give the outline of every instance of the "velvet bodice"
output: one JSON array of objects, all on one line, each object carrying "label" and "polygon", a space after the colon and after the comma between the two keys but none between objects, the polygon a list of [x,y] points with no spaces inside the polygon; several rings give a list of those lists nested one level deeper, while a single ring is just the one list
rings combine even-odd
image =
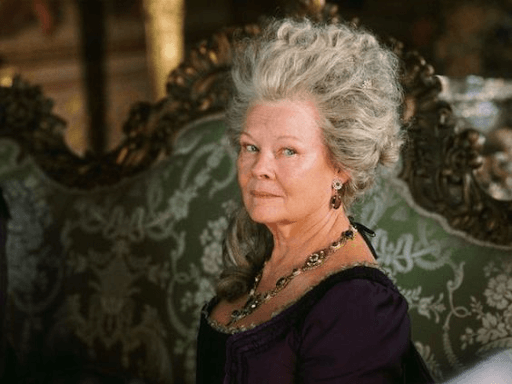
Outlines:
[{"label": "velvet bodice", "polygon": [[376,267],[356,266],[339,272],[327,278],[297,301],[268,321],[247,330],[231,333],[224,332],[208,320],[208,315],[216,303],[216,298],[206,305],[202,314],[198,338],[197,383],[280,383],[399,383],[410,382],[417,383],[432,382],[430,376],[410,339],[410,325],[407,302],[386,275]]}]

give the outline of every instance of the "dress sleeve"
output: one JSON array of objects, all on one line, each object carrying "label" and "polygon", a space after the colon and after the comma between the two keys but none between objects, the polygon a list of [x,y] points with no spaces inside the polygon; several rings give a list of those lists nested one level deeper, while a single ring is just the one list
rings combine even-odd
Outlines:
[{"label": "dress sleeve", "polygon": [[402,360],[408,348],[410,337],[410,322],[407,314],[408,306],[403,296],[391,288],[367,279],[355,279],[336,284],[314,305],[306,317],[300,331],[300,336],[298,374],[302,383],[324,383],[379,384],[400,382],[402,375]]}]

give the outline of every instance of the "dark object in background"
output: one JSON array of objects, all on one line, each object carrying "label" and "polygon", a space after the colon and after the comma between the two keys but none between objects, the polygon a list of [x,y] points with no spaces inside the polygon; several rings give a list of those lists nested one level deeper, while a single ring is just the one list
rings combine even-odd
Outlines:
[{"label": "dark object in background", "polygon": [[7,0],[2,0],[0,3],[0,38],[6,36],[10,37],[15,35],[21,31],[32,26],[37,22],[42,33],[46,35],[51,35],[62,21],[62,12],[63,2],[60,0],[33,0],[29,1]]},{"label": "dark object in background", "polygon": [[8,288],[8,275],[6,251],[7,231],[7,225],[9,217],[9,213],[6,201],[4,199],[0,188],[0,378],[3,377],[6,369],[7,357],[7,344],[5,328],[6,307],[8,294],[7,292]]},{"label": "dark object in background", "polygon": [[105,52],[106,36],[105,13],[104,4],[103,0],[77,0],[79,15],[81,38],[81,45],[83,72],[83,83],[86,93],[87,113],[90,119],[89,131],[90,143],[93,152],[98,155],[102,154],[106,146],[106,102],[107,98],[106,93],[106,84]]}]

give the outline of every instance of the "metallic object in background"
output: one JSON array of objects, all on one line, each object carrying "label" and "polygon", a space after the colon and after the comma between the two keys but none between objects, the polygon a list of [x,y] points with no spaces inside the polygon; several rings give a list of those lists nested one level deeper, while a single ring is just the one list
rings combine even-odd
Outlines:
[{"label": "metallic object in background", "polygon": [[477,179],[481,186],[493,197],[499,200],[512,200],[512,81],[506,79],[484,78],[476,76],[470,76],[463,78],[452,79],[454,78],[440,77],[444,88],[439,97],[449,102],[453,107],[454,114],[458,119],[460,128],[475,128],[482,136],[482,150],[483,164],[475,173]]},{"label": "metallic object in background", "polygon": [[420,56],[406,53],[397,44],[397,52],[402,59],[404,65],[403,82],[405,93],[405,105],[403,119],[408,131],[408,139],[403,151],[403,166],[399,176],[407,185],[414,204],[423,209],[424,213],[437,219],[445,229],[477,244],[512,250],[512,200],[499,199],[490,194],[479,179],[478,175],[485,163],[484,142],[483,134],[475,127],[468,126],[457,113],[457,106],[444,99],[443,89],[447,86],[441,76],[436,76],[433,68]]},{"label": "metallic object in background", "polygon": [[163,98],[166,93],[165,86],[168,74],[173,69],[179,65],[183,55],[183,46],[184,0],[144,0],[146,39],[149,66],[154,98],[157,100]]},{"label": "metallic object in background", "polygon": [[16,69],[13,67],[7,66],[3,67],[0,61],[0,86],[4,87],[8,87],[12,86],[14,75],[15,77]]}]

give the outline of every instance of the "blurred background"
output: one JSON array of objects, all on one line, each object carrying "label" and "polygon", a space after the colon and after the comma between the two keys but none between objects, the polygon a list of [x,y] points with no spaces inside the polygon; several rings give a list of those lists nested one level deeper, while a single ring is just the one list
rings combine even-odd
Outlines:
[{"label": "blurred background", "polygon": [[[25,80],[42,86],[44,94],[55,101],[54,111],[68,122],[66,138],[70,146],[81,155],[87,150],[101,152],[113,147],[119,142],[122,124],[128,113],[129,106],[136,101],[153,101],[163,96],[166,75],[180,60],[183,50],[223,26],[243,24],[257,20],[262,15],[279,15],[285,6],[284,0],[106,0],[0,0],[0,81],[6,86],[14,73],[20,73]],[[437,73],[452,78],[461,78],[472,75],[510,79],[512,64],[512,0],[407,0],[335,0],[346,20],[357,16],[364,25],[381,35],[390,35],[404,42],[408,47],[416,49],[435,67]]]}]

